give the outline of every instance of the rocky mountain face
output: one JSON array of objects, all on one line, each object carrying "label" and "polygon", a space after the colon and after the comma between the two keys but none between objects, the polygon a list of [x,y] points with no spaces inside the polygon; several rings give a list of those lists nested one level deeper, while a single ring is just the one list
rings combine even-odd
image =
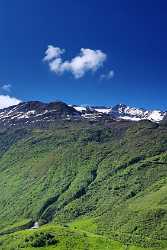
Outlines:
[{"label": "rocky mountain face", "polygon": [[57,119],[69,119],[73,118],[74,119],[80,117],[80,112],[62,102],[52,102],[48,104],[37,101],[31,101],[29,102],[24,102],[17,105],[13,106],[0,110],[0,127],[11,127],[19,125],[31,125],[41,123],[41,122],[46,123],[55,121]]},{"label": "rocky mountain face", "polygon": [[54,122],[58,119],[65,120],[86,120],[90,121],[109,120],[113,120],[117,121],[121,120],[136,121],[145,120],[149,120],[153,122],[159,122],[167,118],[167,112],[162,112],[158,110],[154,110],[152,111],[139,108],[129,107],[123,104],[119,104],[113,107],[91,106],[86,107],[73,105],[68,105],[60,101],[48,103],[44,103],[37,101],[31,101],[29,102],[24,102],[17,105],[13,106],[0,110],[0,127],[11,127],[19,125],[29,126],[34,124],[43,123],[48,124],[46,123]]}]

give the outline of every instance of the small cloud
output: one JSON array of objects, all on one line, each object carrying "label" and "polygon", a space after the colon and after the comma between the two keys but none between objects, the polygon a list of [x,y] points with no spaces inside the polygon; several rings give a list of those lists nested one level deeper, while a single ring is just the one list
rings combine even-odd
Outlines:
[{"label": "small cloud", "polygon": [[116,73],[112,70],[111,69],[108,73],[104,74],[103,73],[100,77],[101,80],[105,79],[108,80],[113,78],[115,74]]},{"label": "small cloud", "polygon": [[19,103],[22,101],[14,97],[12,97],[8,95],[0,95],[0,109],[7,108],[7,107],[19,104]]},{"label": "small cloud", "polygon": [[51,45],[48,45],[48,48],[45,52],[45,57],[42,59],[45,61],[50,61],[54,59],[58,58],[66,51],[63,49],[58,48],[60,47],[55,47]]},{"label": "small cloud", "polygon": [[11,91],[11,86],[12,88],[11,84],[5,84],[0,88],[4,91],[9,92]]},{"label": "small cloud", "polygon": [[107,56],[105,53],[100,50],[94,50],[87,48],[81,48],[80,51],[79,55],[76,56],[69,61],[70,60],[67,60],[63,61],[61,56],[65,51],[65,50],[58,47],[55,47],[51,45],[49,45],[47,50],[46,50],[44,59],[43,60],[48,62],[50,70],[57,74],[57,75],[61,75],[66,72],[70,72],[76,79],[80,78],[84,76],[86,72],[90,71],[92,72],[96,72],[99,68],[103,66],[104,61],[106,60]]},{"label": "small cloud", "polygon": [[107,77],[109,78],[107,79],[112,79],[114,77],[115,73],[113,70],[110,70]]}]

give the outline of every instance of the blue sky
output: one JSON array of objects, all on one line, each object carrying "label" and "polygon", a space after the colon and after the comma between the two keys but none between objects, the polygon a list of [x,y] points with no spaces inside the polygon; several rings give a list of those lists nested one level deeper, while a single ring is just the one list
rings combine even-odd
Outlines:
[{"label": "blue sky", "polygon": [[[1,52],[0,63],[0,96],[8,95],[24,101],[30,100],[53,101],[59,99],[71,104],[112,105],[119,103],[125,103],[131,106],[146,107],[146,108],[167,110],[167,4],[165,0],[67,0],[30,0],[26,1],[20,0],[0,0],[0,48]],[[43,60],[48,54],[48,45],[52,45],[51,60]],[[62,53],[54,54],[55,48]]]}]

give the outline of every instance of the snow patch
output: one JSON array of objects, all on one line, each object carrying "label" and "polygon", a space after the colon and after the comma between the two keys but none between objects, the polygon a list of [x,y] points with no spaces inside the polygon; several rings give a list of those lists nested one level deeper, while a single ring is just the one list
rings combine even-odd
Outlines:
[{"label": "snow patch", "polygon": [[164,116],[164,114],[162,114],[162,112],[158,110],[153,110],[155,111],[152,111],[150,115],[148,117],[149,120],[159,122],[162,120],[163,120]]},{"label": "snow patch", "polygon": [[127,120],[136,121],[140,121],[142,119],[140,118],[127,116],[120,116],[119,118],[123,120]]},{"label": "snow patch", "polygon": [[73,108],[80,112],[88,110],[84,107],[80,106],[74,106]]},{"label": "snow patch", "polygon": [[100,113],[109,114],[111,112],[111,108],[102,109],[100,108],[97,109],[96,107],[95,110],[96,111]]}]

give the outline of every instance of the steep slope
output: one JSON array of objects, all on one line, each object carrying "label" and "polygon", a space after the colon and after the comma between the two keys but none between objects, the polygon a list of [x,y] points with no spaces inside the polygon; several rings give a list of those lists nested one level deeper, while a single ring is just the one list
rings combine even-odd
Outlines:
[{"label": "steep slope", "polygon": [[165,247],[167,226],[167,125],[163,123],[157,124],[147,121],[134,122],[122,121],[110,121],[110,123],[91,123],[84,121],[58,121],[53,125],[46,128],[37,127],[31,128],[19,128],[2,130],[1,134],[0,183],[0,233],[7,231],[12,227],[18,228],[18,224],[30,221],[32,225],[36,220],[40,224],[52,222],[63,223],[86,217],[94,218],[97,226],[96,233],[127,243],[146,247],[150,246],[156,248]]},{"label": "steep slope", "polygon": [[32,127],[40,124],[42,127],[42,125],[47,126],[44,124],[55,122],[55,120],[66,120],[72,118],[74,120],[80,117],[80,112],[76,111],[73,107],[71,107],[64,103],[59,101],[55,102],[48,103],[44,103],[37,101],[31,101],[29,102],[24,102],[17,105],[13,106],[0,110],[0,128],[13,127],[29,127],[27,126]]}]

